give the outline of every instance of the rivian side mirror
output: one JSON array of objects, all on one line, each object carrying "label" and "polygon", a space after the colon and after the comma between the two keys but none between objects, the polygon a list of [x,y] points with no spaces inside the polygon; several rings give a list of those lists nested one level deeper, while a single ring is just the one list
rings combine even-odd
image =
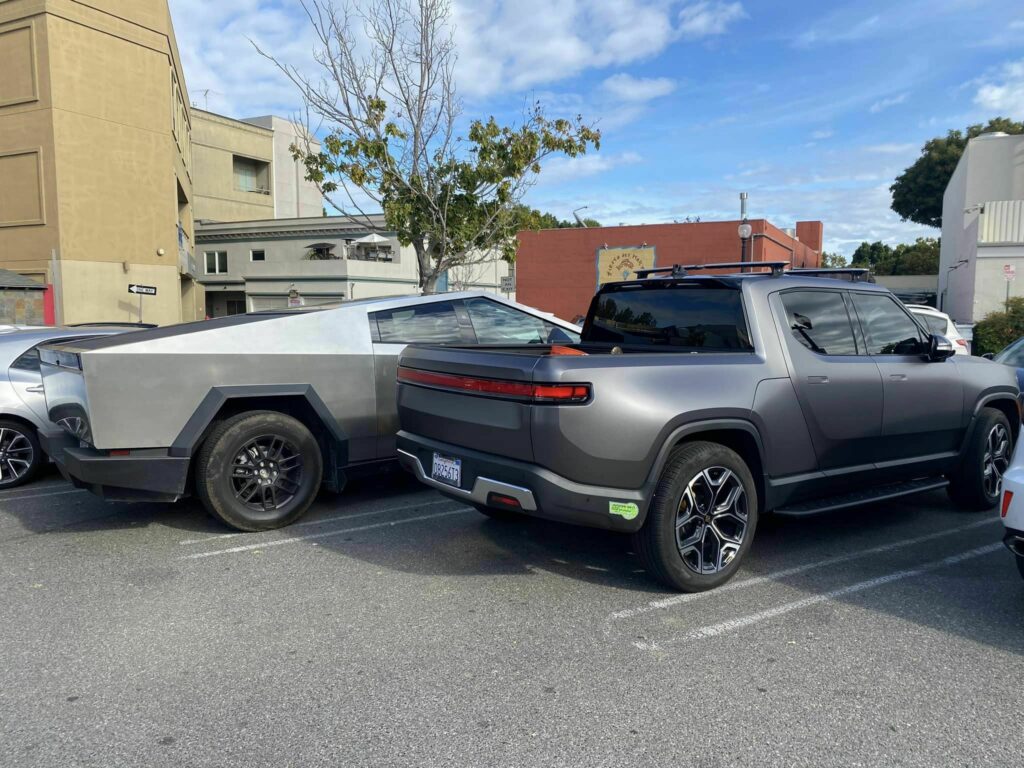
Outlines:
[{"label": "rivian side mirror", "polygon": [[980,356],[984,359],[989,360],[993,360],[994,358],[994,354],[990,352],[987,352]]},{"label": "rivian side mirror", "polygon": [[937,334],[931,334],[929,341],[928,360],[933,362],[942,361],[954,355],[955,351],[953,344],[947,337]]}]

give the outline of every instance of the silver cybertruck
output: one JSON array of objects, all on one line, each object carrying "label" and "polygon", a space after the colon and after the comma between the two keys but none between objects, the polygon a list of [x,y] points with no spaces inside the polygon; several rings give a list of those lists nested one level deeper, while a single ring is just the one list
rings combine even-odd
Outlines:
[{"label": "silver cybertruck", "polygon": [[261,312],[140,331],[122,339],[112,337],[44,346],[41,351],[43,385],[49,417],[62,428],[41,431],[39,438],[66,478],[110,500],[174,501],[194,491],[213,515],[239,530],[262,530],[288,525],[307,511],[321,485],[339,492],[351,476],[378,470],[395,459],[397,357],[408,343],[498,345],[579,341],[579,327],[486,292],[466,292],[355,301],[329,307]]}]

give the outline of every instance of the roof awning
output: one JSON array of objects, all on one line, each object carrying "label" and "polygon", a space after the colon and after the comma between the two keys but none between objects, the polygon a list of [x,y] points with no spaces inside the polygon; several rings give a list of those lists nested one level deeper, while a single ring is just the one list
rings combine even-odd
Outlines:
[{"label": "roof awning", "polygon": [[371,233],[363,237],[356,239],[353,243],[367,245],[376,245],[388,243],[391,241],[387,238],[375,233]]},{"label": "roof awning", "polygon": [[336,247],[336,243],[321,242],[323,243],[316,243],[305,246],[307,249],[320,250],[331,250]]}]

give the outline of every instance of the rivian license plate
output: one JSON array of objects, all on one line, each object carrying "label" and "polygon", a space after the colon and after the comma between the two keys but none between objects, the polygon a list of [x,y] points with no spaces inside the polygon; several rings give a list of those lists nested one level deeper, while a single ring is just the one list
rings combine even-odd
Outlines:
[{"label": "rivian license plate", "polygon": [[461,484],[461,460],[445,457],[434,452],[432,467],[432,478],[436,480],[459,488]]}]

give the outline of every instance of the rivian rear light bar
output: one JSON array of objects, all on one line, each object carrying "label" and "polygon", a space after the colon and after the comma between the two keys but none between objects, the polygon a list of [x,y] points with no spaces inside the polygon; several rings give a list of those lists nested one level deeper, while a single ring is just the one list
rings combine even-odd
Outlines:
[{"label": "rivian rear light bar", "polygon": [[426,371],[412,368],[400,367],[398,371],[399,382],[481,395],[537,403],[570,404],[584,403],[589,400],[591,393],[590,384],[543,384],[483,378]]}]

